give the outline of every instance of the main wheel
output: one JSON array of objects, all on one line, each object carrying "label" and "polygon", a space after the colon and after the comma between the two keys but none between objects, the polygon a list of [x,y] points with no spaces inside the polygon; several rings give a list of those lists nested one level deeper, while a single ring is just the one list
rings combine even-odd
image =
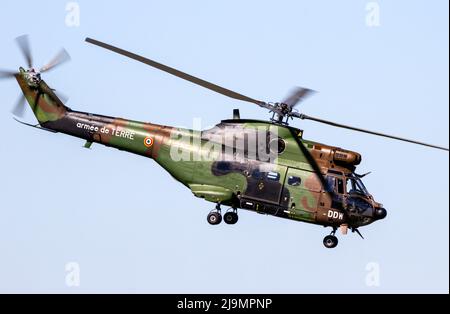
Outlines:
[{"label": "main wheel", "polygon": [[212,212],[208,214],[207,219],[208,223],[212,225],[217,225],[221,223],[222,219],[222,217],[220,213],[216,212]]},{"label": "main wheel", "polygon": [[323,243],[326,248],[335,248],[338,244],[338,238],[335,236],[333,235],[329,235],[324,238]]},{"label": "main wheel", "polygon": [[236,224],[238,221],[238,214],[234,212],[228,212],[224,215],[224,219],[225,223],[230,224]]}]

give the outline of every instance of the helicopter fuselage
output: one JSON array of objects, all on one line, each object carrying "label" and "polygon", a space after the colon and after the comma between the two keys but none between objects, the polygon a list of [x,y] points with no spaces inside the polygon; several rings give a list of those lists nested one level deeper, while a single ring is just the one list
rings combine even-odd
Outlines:
[{"label": "helicopter fuselage", "polygon": [[74,111],[64,106],[43,80],[38,87],[31,86],[18,75],[18,81],[40,124],[43,128],[77,137],[87,141],[86,148],[98,143],[153,159],[176,179],[190,189],[195,196],[219,204],[229,206],[234,209],[241,208],[279,217],[327,226],[356,228],[370,223],[377,219],[374,214],[381,205],[375,202],[370,194],[360,190],[352,196],[346,189],[348,180],[356,180],[355,167],[361,160],[361,156],[357,153],[305,140],[301,130],[287,126],[264,121],[236,119],[224,120],[211,130],[197,131]]},{"label": "helicopter fuselage", "polygon": [[[195,196],[236,209],[241,208],[279,217],[334,227],[345,226],[354,228],[374,222],[373,213],[381,205],[375,202],[370,194],[364,191],[352,196],[347,189],[347,181],[356,177],[354,169],[361,159],[359,154],[338,148],[303,140],[301,130],[263,121],[249,120],[224,120],[213,129],[204,131],[197,131],[98,115],[83,112],[69,111],[61,119],[41,123],[45,128],[81,138],[90,143],[98,143],[153,159],[176,179],[190,189]],[[365,205],[364,209],[357,208],[350,212],[349,201],[357,199]],[[319,167],[320,173],[310,165],[308,158],[313,158]],[[301,144],[308,148],[307,152],[300,150]],[[325,177],[326,185],[322,184],[320,176]],[[255,141],[250,145],[252,136]]]}]

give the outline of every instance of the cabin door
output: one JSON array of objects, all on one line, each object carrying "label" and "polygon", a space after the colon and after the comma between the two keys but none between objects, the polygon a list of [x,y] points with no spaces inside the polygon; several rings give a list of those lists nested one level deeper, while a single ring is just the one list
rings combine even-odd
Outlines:
[{"label": "cabin door", "polygon": [[251,167],[247,181],[247,188],[243,194],[243,197],[276,205],[280,204],[281,195],[283,190],[283,185],[288,167],[282,166],[278,166],[272,165],[265,167],[268,164],[263,164]]}]

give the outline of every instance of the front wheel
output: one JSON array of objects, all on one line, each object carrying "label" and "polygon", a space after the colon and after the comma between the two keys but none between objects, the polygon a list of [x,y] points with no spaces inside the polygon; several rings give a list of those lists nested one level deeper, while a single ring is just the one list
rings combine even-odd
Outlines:
[{"label": "front wheel", "polygon": [[338,244],[338,238],[335,236],[333,235],[329,235],[324,238],[323,243],[326,248],[335,248]]}]

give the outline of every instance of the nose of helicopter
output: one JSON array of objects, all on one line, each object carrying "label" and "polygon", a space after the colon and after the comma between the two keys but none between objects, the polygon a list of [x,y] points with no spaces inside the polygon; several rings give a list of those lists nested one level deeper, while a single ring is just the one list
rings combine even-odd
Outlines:
[{"label": "nose of helicopter", "polygon": [[378,220],[384,219],[387,215],[387,211],[386,209],[382,207],[377,207],[379,208],[375,208],[374,213],[374,217]]}]

